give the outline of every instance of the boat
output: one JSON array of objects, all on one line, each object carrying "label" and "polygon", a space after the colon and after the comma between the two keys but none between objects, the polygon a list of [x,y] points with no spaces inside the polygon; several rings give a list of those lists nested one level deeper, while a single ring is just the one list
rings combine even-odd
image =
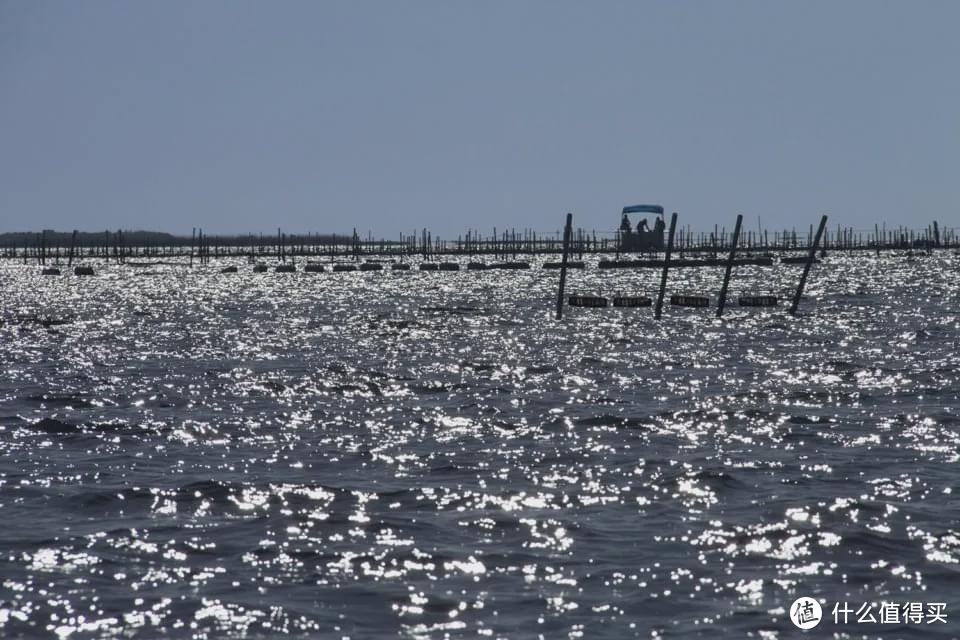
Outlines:
[{"label": "boat", "polygon": [[[620,252],[664,251],[664,234],[665,224],[663,219],[664,209],[661,205],[652,205],[641,204],[625,206],[622,211],[622,219],[618,235]],[[634,229],[628,216],[633,213],[642,214],[652,214],[657,216],[652,228],[646,228],[644,217]]]}]

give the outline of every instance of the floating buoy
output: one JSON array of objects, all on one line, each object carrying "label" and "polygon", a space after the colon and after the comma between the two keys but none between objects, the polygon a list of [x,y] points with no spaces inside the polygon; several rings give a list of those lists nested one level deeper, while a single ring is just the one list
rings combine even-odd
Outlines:
[{"label": "floating buoy", "polygon": [[87,266],[77,266],[74,270],[74,275],[79,276],[94,276],[94,268]]},{"label": "floating buoy", "polygon": [[772,307],[778,305],[778,297],[770,295],[760,295],[756,296],[741,296],[737,299],[740,306],[751,307]]},{"label": "floating buoy", "polygon": [[530,262],[524,262],[510,261],[512,262],[493,263],[487,268],[494,269],[502,269],[515,270],[530,269]]},{"label": "floating buoy", "polygon": [[383,269],[383,265],[379,263],[362,263],[359,267],[359,271],[379,271]]},{"label": "floating buoy", "polygon": [[317,273],[326,271],[324,265],[320,264],[313,263],[309,263],[304,266],[304,271],[308,273]]},{"label": "floating buoy", "polygon": [[709,298],[704,296],[678,295],[672,295],[670,299],[670,304],[674,306],[695,307],[705,307],[709,306],[710,302]]},{"label": "floating buoy", "polygon": [[220,273],[225,274],[233,273],[237,273],[239,269],[235,266],[228,266],[222,269],[221,269]]},{"label": "floating buoy", "polygon": [[594,308],[607,307],[609,303],[605,297],[584,295],[573,295],[568,297],[568,305],[575,307],[587,307]]},{"label": "floating buoy", "polygon": [[42,275],[49,276],[51,275],[56,276],[61,275],[61,269],[54,267],[51,267],[42,269]]},{"label": "floating buoy", "polygon": [[436,271],[440,268],[437,263],[421,263],[419,269],[422,271]]},{"label": "floating buoy", "polygon": [[405,271],[410,269],[410,265],[406,263],[395,263],[391,265],[391,269],[396,271],[403,270]]},{"label": "floating buoy", "polygon": [[[809,256],[785,256],[780,259],[782,264],[805,264],[811,261],[810,260]],[[821,261],[814,256],[813,264],[819,264]]]},{"label": "floating buoy", "polygon": [[438,265],[438,270],[443,271],[456,271],[460,270],[460,264],[455,262],[443,262]]},{"label": "floating buoy", "polygon": [[617,296],[613,298],[613,307],[619,307],[632,308],[647,307],[651,306],[653,302],[651,298],[644,296]]},{"label": "floating buoy", "polygon": [[335,272],[349,272],[356,271],[357,267],[351,264],[334,264],[332,270]]},{"label": "floating buoy", "polygon": [[253,272],[256,273],[263,273],[267,272],[268,268],[266,265],[260,264],[258,264],[253,267]]},{"label": "floating buoy", "polygon": [[292,273],[296,272],[296,267],[292,264],[288,265],[284,264],[283,265],[279,265],[275,267],[275,272],[280,273]]},{"label": "floating buoy", "polygon": [[[586,264],[582,261],[567,261],[567,269],[584,269]],[[562,266],[562,262],[545,262],[542,266],[543,269],[560,269]]]},{"label": "floating buoy", "polygon": [[486,264],[481,262],[469,262],[467,266],[467,270],[485,270],[488,268]]}]

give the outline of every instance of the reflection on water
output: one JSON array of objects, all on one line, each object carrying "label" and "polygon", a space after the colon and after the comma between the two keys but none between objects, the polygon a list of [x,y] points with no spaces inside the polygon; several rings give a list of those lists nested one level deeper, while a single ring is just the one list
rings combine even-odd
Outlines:
[{"label": "reflection on water", "polygon": [[[943,255],[913,262],[891,256],[831,256],[813,272],[802,314],[731,307],[721,322],[707,310],[667,309],[665,322],[654,323],[650,309],[569,310],[562,324],[551,319],[557,274],[551,271],[280,274],[218,274],[219,267],[101,267],[94,278],[41,278],[36,268],[1,264],[0,416],[0,635],[78,637],[154,636],[309,635],[340,637],[665,637],[716,636],[793,637],[786,610],[798,595],[855,602],[946,601],[948,615],[959,616],[960,514],[954,499],[960,449],[957,256]],[[659,273],[584,271],[569,275],[573,291],[652,294]],[[786,293],[795,285],[799,268],[739,268],[730,293]],[[721,270],[677,270],[671,285],[676,292],[716,295]],[[857,637],[890,634],[882,626],[845,628]],[[893,636],[921,635],[930,629],[899,627]]]}]

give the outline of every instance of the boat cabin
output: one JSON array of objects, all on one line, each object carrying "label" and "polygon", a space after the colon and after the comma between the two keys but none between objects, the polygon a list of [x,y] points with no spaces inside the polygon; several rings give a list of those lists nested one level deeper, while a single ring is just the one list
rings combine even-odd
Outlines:
[{"label": "boat cabin", "polygon": [[[663,206],[657,205],[632,205],[623,208],[621,224],[619,228],[619,246],[621,252],[660,251],[664,249],[664,231],[665,227]],[[637,224],[633,225],[630,219],[630,214],[640,214]],[[650,214],[651,220],[643,214]]]}]

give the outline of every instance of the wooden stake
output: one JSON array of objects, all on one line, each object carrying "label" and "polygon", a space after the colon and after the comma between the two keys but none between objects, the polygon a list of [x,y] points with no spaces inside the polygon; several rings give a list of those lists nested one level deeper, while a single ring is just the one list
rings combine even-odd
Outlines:
[{"label": "wooden stake", "polygon": [[74,230],[72,236],[71,244],[68,262],[68,267],[72,265],[74,255],[77,236],[77,230]]},{"label": "wooden stake", "polygon": [[662,315],[662,310],[668,275],[670,259],[673,247],[675,233],[678,214],[675,211],[672,215],[668,236],[668,243],[666,249],[661,281],[655,312],[655,319],[659,320]]},{"label": "wooden stake", "polygon": [[814,240],[810,247],[808,255],[808,259],[805,264],[789,313],[795,316],[802,295],[809,272],[815,258],[816,250],[826,225],[828,217],[823,215]]},{"label": "wooden stake", "polygon": [[737,244],[740,232],[742,221],[742,215],[738,215],[734,229],[732,243],[726,266],[724,278],[719,296],[716,314],[717,319],[721,317],[724,309],[728,286],[735,258]]},{"label": "wooden stake", "polygon": [[566,219],[566,225],[564,230],[563,243],[563,251],[561,264],[560,275],[556,313],[556,320],[562,319],[564,299],[564,293],[567,267],[569,247],[572,231],[572,213],[568,213]]}]

